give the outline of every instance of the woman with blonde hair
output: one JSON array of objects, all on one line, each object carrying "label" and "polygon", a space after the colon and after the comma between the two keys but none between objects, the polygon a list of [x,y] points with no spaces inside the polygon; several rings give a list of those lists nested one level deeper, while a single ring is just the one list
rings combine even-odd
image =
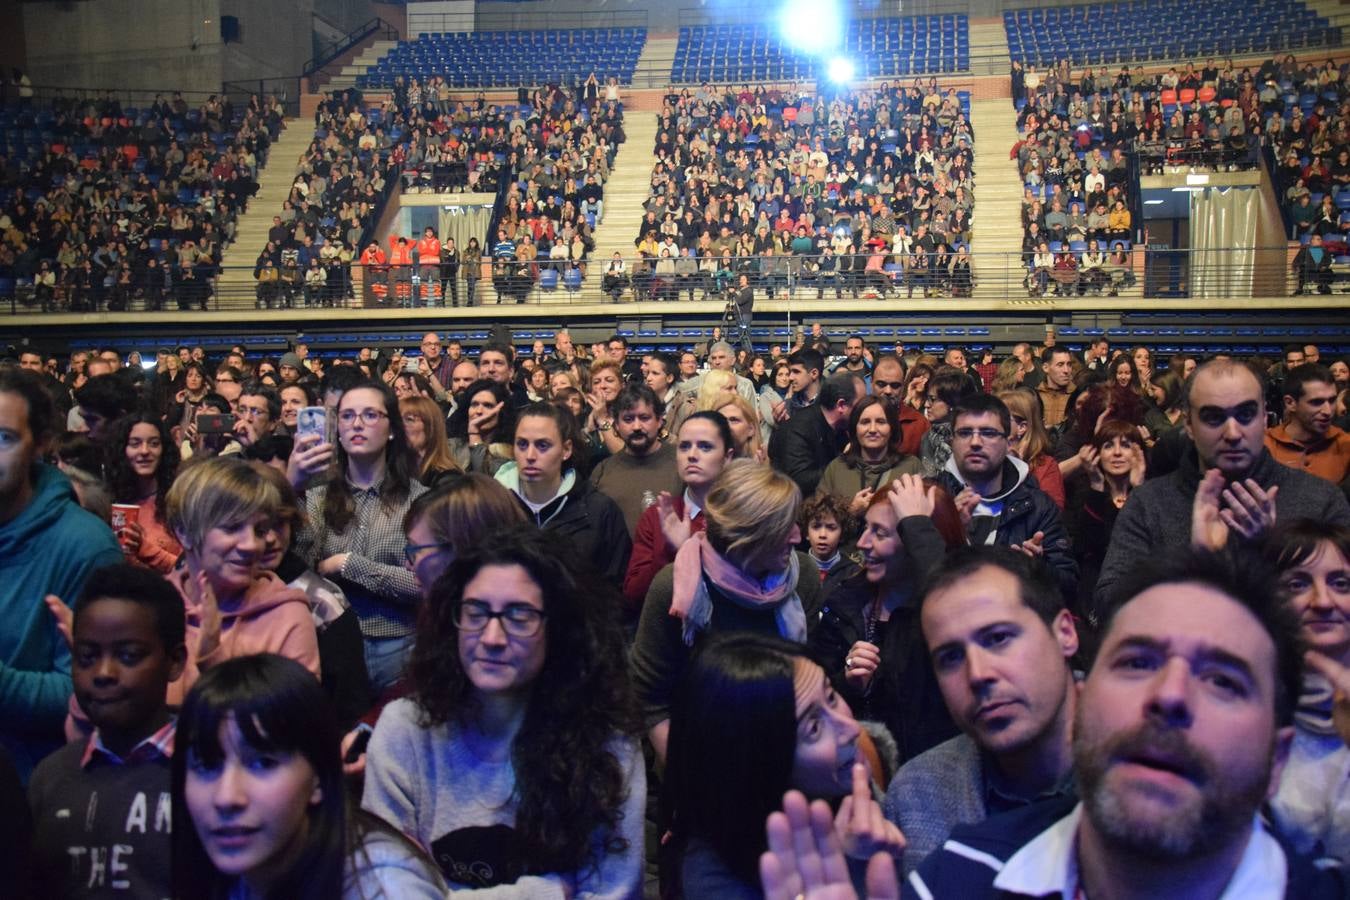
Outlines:
[{"label": "woman with blonde hair", "polygon": [[1017,389],[1022,385],[1025,373],[1020,360],[1015,357],[1009,357],[1000,363],[991,386],[991,393],[997,395]]},{"label": "woman with blonde hair", "polygon": [[430,489],[463,472],[449,448],[445,420],[435,402],[427,398],[415,396],[399,399],[399,411],[403,421],[409,449],[418,481]]},{"label": "woman with blonde hair", "polygon": [[714,411],[726,403],[729,397],[737,395],[737,376],[731,371],[713,369],[704,374],[696,396],[696,411]]},{"label": "woman with blonde hair", "polygon": [[183,547],[185,564],[166,576],[186,603],[188,660],[182,677],[169,685],[168,703],[178,707],[204,667],[237,656],[268,652],[292,658],[320,677],[320,663],[316,631],[305,592],[287,586],[276,574],[265,569],[268,537],[281,510],[282,499],[275,485],[259,475],[250,464],[239,458],[219,457],[189,464],[180,471],[166,497],[166,522]]},{"label": "woman with blonde hair", "polygon": [[625,444],[613,428],[615,417],[612,406],[623,386],[624,380],[621,366],[611,359],[603,358],[592,363],[590,367],[591,385],[586,397],[591,409],[584,431],[592,446],[598,449],[602,448],[612,454],[620,452]]},{"label": "woman with blonde hair", "polygon": [[723,404],[712,410],[719,413],[726,418],[731,429],[733,438],[733,456],[737,459],[746,459],[762,462],[767,461],[766,442],[763,438],[763,429],[758,411],[754,405],[736,392],[724,400]]},{"label": "woman with blonde hair", "polygon": [[800,490],[790,478],[770,467],[747,460],[729,462],[705,499],[706,530],[683,542],[672,564],[657,573],[645,598],[631,658],[634,681],[645,722],[659,757],[664,761],[672,696],[696,644],[709,634],[745,631],[781,637],[801,644],[807,640],[807,624],[818,614],[821,588],[815,565],[794,549],[802,538],[797,519],[802,500]]},{"label": "woman with blonde hair", "polygon": [[1009,439],[1009,451],[1028,465],[1040,489],[1050,497],[1062,512],[1065,507],[1066,499],[1064,483],[1058,463],[1050,452],[1051,443],[1044,425],[1039,397],[1028,389],[1017,389],[996,394],[1008,408],[1011,415],[1012,429]]}]

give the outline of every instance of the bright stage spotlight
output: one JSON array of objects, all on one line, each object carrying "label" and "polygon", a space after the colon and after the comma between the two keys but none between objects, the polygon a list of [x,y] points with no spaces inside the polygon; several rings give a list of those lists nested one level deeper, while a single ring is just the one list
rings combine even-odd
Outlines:
[{"label": "bright stage spotlight", "polygon": [[830,81],[838,85],[843,85],[852,81],[855,74],[855,67],[852,61],[844,57],[834,57],[829,62],[827,68],[827,74]]},{"label": "bright stage spotlight", "polygon": [[779,14],[780,31],[784,40],[799,51],[809,54],[819,54],[835,50],[843,41],[844,15],[837,0],[787,0]]}]

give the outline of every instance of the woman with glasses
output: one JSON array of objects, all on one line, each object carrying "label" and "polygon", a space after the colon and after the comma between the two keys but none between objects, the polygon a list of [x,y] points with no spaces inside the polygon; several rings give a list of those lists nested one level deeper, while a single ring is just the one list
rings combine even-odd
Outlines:
[{"label": "woman with glasses", "polygon": [[[412,461],[397,400],[389,386],[377,381],[365,381],[343,393],[336,408],[338,445],[326,444],[322,435],[304,434],[297,438],[288,469],[292,484],[304,493],[307,523],[298,540],[297,550],[322,575],[339,584],[359,617],[364,638],[366,663],[373,691],[377,696],[397,680],[411,646],[419,590],[413,574],[403,565],[403,520],[412,502],[427,489],[414,477]],[[336,461],[336,475],[323,484],[310,487],[308,482]]]},{"label": "woman with glasses", "polygon": [[528,524],[506,529],[457,556],[434,586],[421,617],[409,667],[412,694],[385,707],[369,744],[362,806],[430,849],[452,889],[498,889],[496,896],[628,898],[640,894],[646,789],[644,764],[636,733],[621,632],[614,614],[620,600],[605,583],[588,579],[558,550],[554,537]]}]

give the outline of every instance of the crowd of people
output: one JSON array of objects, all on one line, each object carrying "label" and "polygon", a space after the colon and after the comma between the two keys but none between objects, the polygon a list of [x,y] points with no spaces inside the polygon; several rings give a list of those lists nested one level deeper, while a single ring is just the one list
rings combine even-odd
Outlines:
[{"label": "crowd of people", "polygon": [[960,897],[1008,895],[1346,896],[1350,668],[1350,436],[1345,429],[1350,367],[1309,345],[1288,345],[1280,358],[1154,358],[1149,348],[1015,344],[1006,358],[950,346],[942,357],[828,334],[818,323],[764,357],[714,339],[684,353],[631,353],[622,335],[580,347],[565,330],[521,353],[502,335],[472,353],[429,332],[418,348],[368,348],[324,362],[303,343],[274,359],[239,346],[213,361],[197,347],[164,348],[153,362],[106,349],[48,358],[29,348],[0,363],[0,782],[8,812],[0,848],[10,897],[82,896],[101,889],[155,897],[438,897],[478,888],[501,896],[892,897]]},{"label": "crowd of people", "polygon": [[969,296],[971,285],[969,254],[974,201],[973,130],[956,91],[917,79],[908,87],[888,84],[831,95],[758,86],[714,88],[706,84],[666,96],[660,115],[650,193],[634,243],[636,261],[613,260],[605,272],[606,292],[673,300],[681,294],[724,297],[737,288],[740,275],[769,296],[806,291],[880,295],[901,291]]},{"label": "crowd of people", "polygon": [[159,96],[145,109],[126,108],[110,94],[91,100],[58,100],[41,107],[26,99],[14,113],[14,122],[40,135],[42,152],[26,160],[0,160],[0,275],[25,282],[24,302],[42,310],[102,311],[205,308],[212,295],[223,248],[233,240],[236,221],[257,189],[256,175],[283,124],[276,98],[252,96],[244,109],[235,108],[226,97],[213,95],[194,109],[178,94]]}]

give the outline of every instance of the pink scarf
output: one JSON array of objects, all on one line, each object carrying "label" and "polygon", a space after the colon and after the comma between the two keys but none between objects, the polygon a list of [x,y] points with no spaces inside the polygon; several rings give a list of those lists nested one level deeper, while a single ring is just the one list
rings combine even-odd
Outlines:
[{"label": "pink scarf", "polygon": [[705,532],[699,532],[684,543],[676,554],[673,566],[673,591],[669,614],[682,621],[685,644],[692,644],[694,633],[706,627],[711,615],[711,604],[704,580],[704,576],[723,593],[736,602],[750,608],[776,607],[781,632],[786,639],[805,641],[805,616],[796,592],[798,577],[798,565],[795,553],[790,557],[788,569],[781,581],[769,587],[749,577],[712,548]]}]

